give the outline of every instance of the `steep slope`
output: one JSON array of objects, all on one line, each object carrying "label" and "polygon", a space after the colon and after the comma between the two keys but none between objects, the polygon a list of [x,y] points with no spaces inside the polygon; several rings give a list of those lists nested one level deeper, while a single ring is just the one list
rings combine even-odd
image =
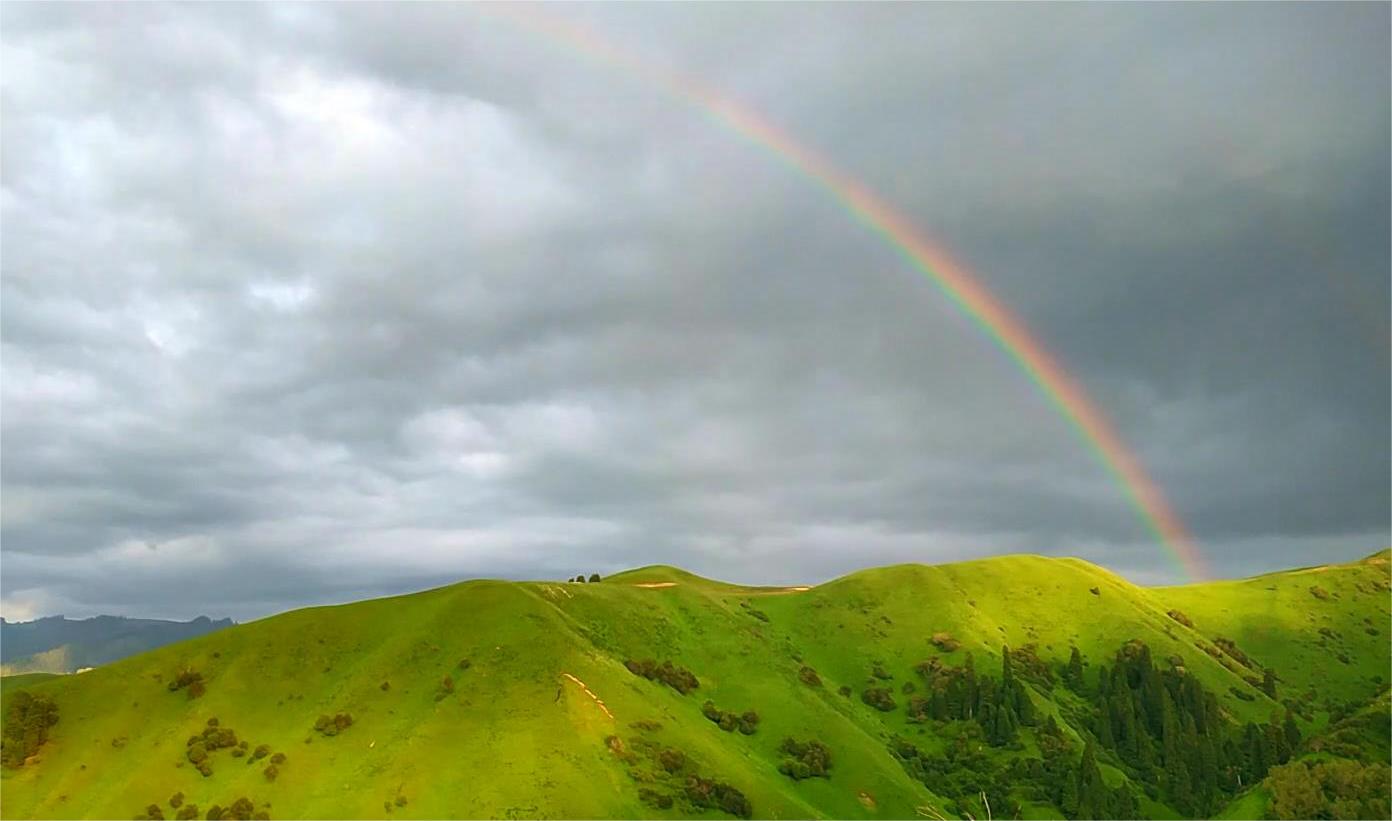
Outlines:
[{"label": "steep slope", "polygon": [[[3,775],[0,812],[4,817],[127,817],[166,800],[177,791],[202,809],[246,796],[274,817],[676,817],[696,812],[682,801],[682,782],[694,775],[737,788],[757,817],[915,817],[953,814],[952,796],[935,794],[889,748],[906,737],[926,750],[942,749],[960,724],[911,721],[902,706],[925,658],[959,666],[971,651],[983,673],[997,674],[1003,646],[1032,648],[1044,665],[1058,671],[1076,646],[1092,671],[1132,638],[1146,642],[1158,660],[1177,655],[1236,721],[1266,721],[1279,706],[1248,680],[1249,670],[1199,649],[1221,635],[1279,671],[1285,689],[1319,682],[1293,668],[1329,648],[1297,643],[1299,654],[1281,653],[1283,624],[1301,637],[1311,624],[1293,618],[1257,628],[1246,614],[1270,579],[1147,591],[1082,561],[1016,556],[934,567],[908,565],[864,571],[811,589],[739,587],[665,567],[642,568],[594,584],[475,581],[406,596],[296,611],[162,648],[82,674],[28,684],[22,691],[54,701],[60,716],[35,758]],[[1387,624],[1386,598],[1360,592],[1386,581],[1386,563],[1336,567],[1321,573],[1328,619],[1352,642],[1351,625]],[[263,773],[268,760],[214,750],[206,778],[189,761],[187,741],[213,718],[247,742],[287,756],[272,782]],[[1367,670],[1389,666],[1386,639],[1345,647],[1368,657],[1329,668],[1340,700],[1371,699],[1379,688]],[[792,779],[780,772],[783,738],[817,739],[833,752],[830,778]],[[1063,688],[1036,685],[1030,691],[1041,715],[1056,716],[1071,737],[1084,741],[1083,698]],[[696,674],[700,687],[688,693],[630,672],[625,661],[669,661]],[[720,712],[758,712],[756,732],[724,731],[701,712],[708,698]],[[876,685],[892,690],[898,709],[881,712],[859,697]],[[315,731],[316,718],[351,713],[353,725],[332,736]],[[1025,817],[1058,816],[1049,802],[1019,794]],[[206,693],[168,689],[181,671],[197,671]],[[686,763],[668,776],[655,752],[681,750]],[[1037,731],[1023,731],[1017,753],[1040,756]],[[1114,787],[1127,779],[1115,762],[1103,761],[1103,776]],[[1142,810],[1159,818],[1175,812],[1142,796]],[[1192,629],[1166,614],[1176,607],[1189,615]],[[655,802],[658,793],[678,800],[668,809]],[[6,707],[18,690],[4,688]]]}]

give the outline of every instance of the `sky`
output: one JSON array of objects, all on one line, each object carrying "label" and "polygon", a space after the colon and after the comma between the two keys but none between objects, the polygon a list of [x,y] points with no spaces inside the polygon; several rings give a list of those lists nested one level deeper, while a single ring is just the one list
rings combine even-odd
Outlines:
[{"label": "sky", "polygon": [[1025,552],[1086,558],[1148,585],[1187,580],[1094,453],[1013,361],[928,280],[814,182],[652,80],[678,70],[763,117],[879,195],[963,265],[1028,326],[1102,409],[1189,528],[1215,577],[1357,558],[1389,544],[1392,491],[1389,14],[1388,4],[546,5],[526,13],[583,27],[639,57],[650,70],[609,66],[492,8],[440,4],[6,4],[0,5],[0,612],[11,621],[51,614],[254,618],[294,607],[403,592],[475,577],[553,579],[664,562],[739,583],[813,583],[868,566]]}]

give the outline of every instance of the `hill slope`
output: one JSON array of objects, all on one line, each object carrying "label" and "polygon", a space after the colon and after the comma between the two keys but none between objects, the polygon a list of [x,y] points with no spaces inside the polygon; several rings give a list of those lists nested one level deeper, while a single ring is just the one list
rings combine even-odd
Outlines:
[{"label": "hill slope", "polygon": [[[1015,556],[940,566],[907,565],[863,571],[808,590],[730,586],[662,566],[631,571],[595,584],[474,581],[406,596],[295,611],[158,649],[90,672],[4,689],[7,716],[19,691],[54,703],[60,717],[33,758],[4,774],[0,810],[4,817],[129,817],[166,800],[177,791],[202,810],[245,796],[272,817],[679,817],[703,814],[693,794],[714,805],[708,817],[949,817],[972,810],[976,786],[926,770],[923,761],[973,761],[977,767],[1022,767],[1053,743],[1039,724],[994,747],[983,741],[977,720],[919,720],[904,708],[934,687],[924,663],[957,675],[970,653],[983,676],[999,676],[1002,647],[1031,648],[1016,662],[1038,720],[1056,719],[1073,761],[1094,731],[1089,704],[1099,668],[1134,638],[1211,692],[1226,723],[1265,722],[1283,708],[1259,687],[1265,664],[1280,678],[1278,699],[1315,690],[1297,721],[1307,737],[1327,723],[1329,710],[1377,698],[1389,666],[1386,560],[1181,588],[1143,589],[1086,562]],[[1099,770],[1108,788],[1135,793],[1143,816],[1175,817],[1165,793],[1147,794],[1128,763],[1102,749]],[[792,779],[783,738],[818,739],[832,754],[830,778]],[[209,751],[207,777],[196,770],[188,744],[214,717],[248,746]],[[1002,777],[1025,817],[1059,817],[1055,799]],[[644,666],[624,666],[645,659],[669,661],[699,678],[699,688],[684,694]],[[725,731],[701,711],[708,698],[719,713],[757,711],[758,724]],[[1076,691],[1055,683],[1075,646],[1087,665]],[[331,735],[315,731],[317,718],[350,713],[352,725]],[[260,744],[285,756],[271,781],[264,773],[270,756],[251,763]],[[883,711],[866,702],[873,687],[887,690],[895,707]],[[180,673],[193,671],[201,682],[172,691]]]}]

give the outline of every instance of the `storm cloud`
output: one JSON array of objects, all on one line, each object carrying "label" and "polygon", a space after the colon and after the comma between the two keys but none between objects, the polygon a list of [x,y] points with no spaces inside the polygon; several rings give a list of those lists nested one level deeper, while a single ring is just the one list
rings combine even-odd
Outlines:
[{"label": "storm cloud", "polygon": [[[1149,584],[1181,581],[1180,570],[1088,447],[1014,362],[928,281],[820,187],[637,71],[615,69],[494,9],[460,4],[55,5],[0,5],[0,338],[0,588],[6,619],[53,613],[253,617],[294,606],[399,592],[470,577],[555,578],[661,562],[740,582],[815,582],[864,566],[1021,552],[1082,556]],[[755,110],[883,195],[996,293],[1072,371],[1162,487],[1219,576],[1355,558],[1389,543],[1392,459],[1389,419],[1390,27],[1386,4],[563,5],[525,11],[582,25],[657,66],[688,73]]]}]

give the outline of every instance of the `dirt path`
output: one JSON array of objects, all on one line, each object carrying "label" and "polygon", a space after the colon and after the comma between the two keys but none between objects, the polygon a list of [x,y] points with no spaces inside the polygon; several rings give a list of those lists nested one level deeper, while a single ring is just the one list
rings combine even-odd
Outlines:
[{"label": "dirt path", "polygon": [[562,672],[563,676],[576,684],[605,714],[609,719],[613,720],[614,716],[601,699],[582,681],[568,672]]},{"label": "dirt path", "polygon": [[[793,586],[779,589],[755,591],[759,595],[779,595],[807,591],[811,589],[809,586]],[[679,584],[675,582],[654,582],[652,583],[635,583],[630,586],[648,589],[655,589],[675,587]]]},{"label": "dirt path", "polygon": [[648,589],[667,588],[676,586],[677,582],[658,582],[654,583],[636,583],[631,586]]}]

